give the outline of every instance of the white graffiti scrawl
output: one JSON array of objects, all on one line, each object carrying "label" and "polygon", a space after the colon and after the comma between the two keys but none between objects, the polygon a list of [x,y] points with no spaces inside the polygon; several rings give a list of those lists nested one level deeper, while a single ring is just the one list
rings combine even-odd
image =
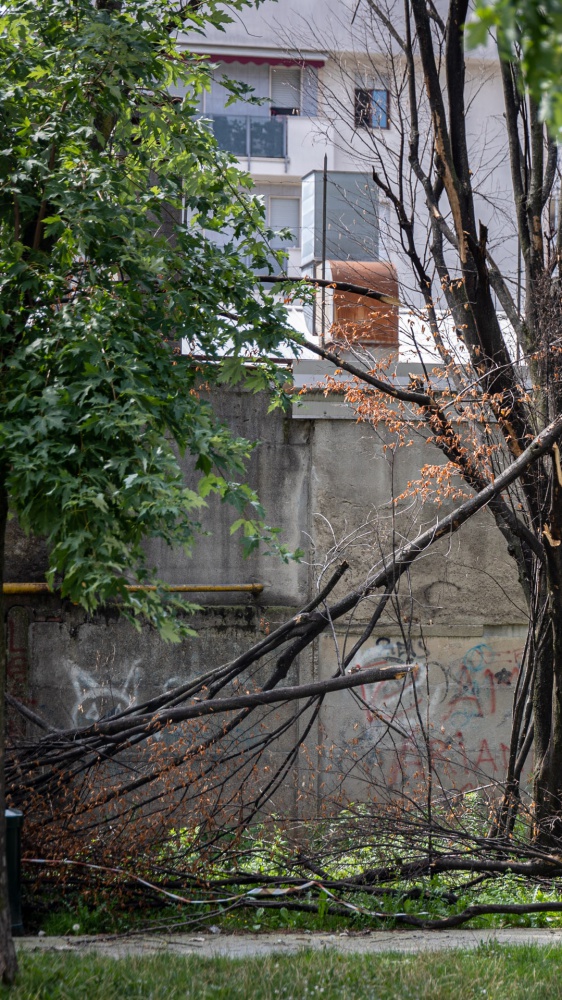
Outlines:
[{"label": "white graffiti scrawl", "polygon": [[135,660],[129,670],[124,683],[115,685],[109,677],[103,682],[83,668],[75,665],[70,666],[69,673],[76,697],[72,710],[72,720],[75,727],[89,725],[104,718],[108,718],[136,703],[141,671],[139,667],[140,660]]}]

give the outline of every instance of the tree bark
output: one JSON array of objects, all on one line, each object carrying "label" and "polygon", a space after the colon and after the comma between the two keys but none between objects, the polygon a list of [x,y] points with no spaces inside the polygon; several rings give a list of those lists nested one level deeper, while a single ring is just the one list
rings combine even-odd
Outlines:
[{"label": "tree bark", "polygon": [[562,485],[557,451],[553,457],[553,468],[549,516],[543,532],[547,557],[546,574],[548,611],[549,641],[546,645],[545,662],[541,664],[551,691],[550,704],[542,707],[542,726],[548,726],[548,742],[543,738],[541,748],[537,743],[535,777],[535,816],[537,840],[546,846],[559,846],[562,838],[562,589]]}]

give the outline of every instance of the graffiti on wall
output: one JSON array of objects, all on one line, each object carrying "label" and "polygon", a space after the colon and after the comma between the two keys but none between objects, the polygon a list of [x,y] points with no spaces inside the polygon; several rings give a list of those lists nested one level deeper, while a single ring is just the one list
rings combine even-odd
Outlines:
[{"label": "graffiti on wall", "polygon": [[[441,764],[456,787],[473,788],[487,776],[501,778],[507,766],[512,697],[521,666],[523,647],[519,644],[494,646],[485,641],[472,645],[461,655],[444,662],[433,659],[427,645],[421,640],[414,640],[409,646],[401,640],[380,637],[375,644],[362,651],[350,669],[414,663],[419,667],[416,672],[405,675],[403,680],[364,685],[360,688],[367,728],[363,738],[377,743],[377,753],[388,762],[385,768],[389,784],[402,780],[405,766],[408,771],[415,771],[423,762],[421,733],[423,725],[429,734],[433,760]],[[392,749],[386,749],[382,736],[389,723],[394,727]],[[402,746],[396,743],[396,731],[403,736]]]},{"label": "graffiti on wall", "polygon": [[123,683],[115,683],[110,676],[101,680],[85,669],[74,664],[69,666],[69,675],[75,695],[75,700],[71,711],[73,726],[87,726],[103,719],[109,718],[136,703],[141,674],[139,665],[141,660],[133,660]]},{"label": "graffiti on wall", "polygon": [[[429,668],[428,652],[421,640],[416,640],[408,647],[404,641],[380,637],[374,646],[361,650],[351,666],[350,670],[408,664],[415,664],[417,670],[404,676],[402,684],[392,680],[360,686],[361,695],[367,709],[366,716],[369,724],[374,724],[391,719],[397,722],[408,718],[411,712],[416,710],[416,705],[427,691],[427,675]],[[441,698],[441,684],[438,680],[432,690],[430,708],[435,709]]]}]

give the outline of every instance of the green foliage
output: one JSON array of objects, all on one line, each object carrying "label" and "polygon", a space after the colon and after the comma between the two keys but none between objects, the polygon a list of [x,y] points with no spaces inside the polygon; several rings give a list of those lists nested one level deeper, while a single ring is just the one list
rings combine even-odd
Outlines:
[{"label": "green foliage", "polygon": [[[119,599],[128,616],[146,615],[169,639],[183,635],[164,590],[130,593],[125,583],[156,583],[146,561],[142,541],[150,537],[190,550],[205,497],[211,492],[236,507],[247,553],[265,537],[271,548],[280,548],[254,493],[240,482],[253,444],[235,436],[217,421],[201,390],[214,383],[246,381],[249,391],[271,389],[284,400],[284,373],[261,357],[274,356],[287,331],[284,307],[255,284],[254,271],[268,269],[269,250],[261,203],[248,192],[250,182],[218,148],[208,127],[198,119],[197,100],[209,81],[209,64],[180,46],[177,32],[200,33],[207,24],[223,28],[250,0],[187,5],[178,13],[170,0],[133,0],[123,5],[81,0],[6,0],[0,15],[0,302],[0,486],[5,480],[13,509],[25,530],[46,535],[51,552],[50,580],[61,584],[63,594],[91,611],[101,602]],[[192,455],[193,479],[186,488],[177,456]],[[173,358],[169,342],[185,338],[191,353]]]},{"label": "green foliage", "polygon": [[49,914],[41,925],[47,935],[52,936],[97,934],[123,932],[131,928],[132,915],[118,910],[104,903],[94,907],[88,906],[82,901],[78,900],[75,907],[68,903],[61,909]]},{"label": "green foliage", "polygon": [[[157,861],[166,871],[175,868],[181,881],[182,866],[211,881],[236,874],[255,876],[255,888],[269,884],[260,882],[260,876],[277,878],[278,895],[255,897],[254,903],[260,910],[232,908],[230,903],[219,916],[214,908],[212,920],[229,929],[275,930],[281,928],[296,930],[333,930],[399,926],[392,916],[405,913],[435,920],[455,915],[472,905],[559,903],[562,890],[559,880],[535,880],[508,873],[475,880],[467,873],[440,873],[429,876],[397,877],[382,883],[378,892],[348,892],[342,887],[331,894],[322,889],[322,881],[355,879],[366,871],[395,862],[399,864],[421,860],[427,851],[427,844],[420,835],[414,843],[402,834],[370,837],[355,824],[366,814],[367,806],[356,804],[330,820],[315,825],[315,831],[305,845],[300,841],[295,845],[285,824],[281,820],[253,826],[234,836],[230,844],[225,837],[221,850],[205,855],[199,828],[185,828],[171,832],[170,839],[158,849]],[[475,928],[514,926],[537,927],[562,927],[562,912],[546,912],[524,914],[490,914],[472,918],[468,926]],[[467,838],[466,850],[469,854],[484,835],[486,809],[476,793],[467,793],[463,813],[457,820]],[[283,905],[276,909],[268,908],[268,903],[296,902],[296,897],[282,894],[291,884],[283,878],[292,879],[297,874],[318,884],[298,897],[314,909],[301,912]],[[301,850],[322,870],[323,876],[314,875],[298,859]],[[331,913],[329,908],[344,903],[357,907],[345,916]],[[521,819],[515,835],[526,841],[528,834]],[[249,892],[251,885],[232,886],[232,895]],[[383,920],[372,916],[373,912],[385,913]],[[146,877],[152,881],[149,858]],[[337,845],[332,852],[328,845],[335,839]]]},{"label": "green foliage", "polygon": [[363,954],[340,953],[334,948],[300,949],[297,954],[275,953],[257,958],[231,959],[224,957],[210,959],[183,953],[124,957],[119,960],[88,954],[23,954],[20,959],[21,969],[15,987],[10,990],[0,987],[0,996],[9,996],[15,1000],[52,1000],[66,998],[90,1000],[112,997],[160,1000],[207,1000],[210,996],[230,1000],[272,1000],[316,997],[327,1000],[456,1000],[460,996],[467,1000],[555,1000],[560,997],[560,966],[562,951],[559,946],[500,946],[493,942],[479,945],[473,950],[428,950],[413,954],[388,951]]},{"label": "green foliage", "polygon": [[542,116],[550,125],[554,134],[559,136],[562,131],[562,3],[558,0],[479,0],[476,5],[477,21],[470,26],[469,35],[470,44],[485,44],[490,29],[496,32],[501,55],[505,58],[512,59],[521,68],[523,80],[533,98],[540,106]]},{"label": "green foliage", "polygon": [[[404,926],[400,916],[406,914],[432,920],[456,916],[471,906],[561,904],[561,879],[529,878],[508,871],[478,875],[453,870],[426,875],[428,845],[425,831],[408,837],[406,831],[383,830],[364,804],[352,804],[334,817],[313,823],[306,831],[299,825],[293,827],[279,817],[241,829],[224,830],[218,839],[215,831],[196,825],[169,830],[167,836],[143,851],[141,863],[136,856],[123,859],[118,869],[83,871],[81,888],[75,883],[67,889],[61,906],[59,873],[48,882],[29,866],[24,866],[24,923],[31,932],[41,928],[48,933],[70,933],[75,924],[93,931],[146,927],[177,930],[215,926],[225,931],[361,931]],[[481,850],[490,803],[475,791],[465,795],[462,810],[454,815],[459,842],[442,840],[440,849],[433,841],[434,856],[448,857],[448,846],[460,857]],[[466,928],[528,927],[561,928],[562,913],[547,908],[539,913],[490,913],[471,918]],[[332,883],[348,879],[356,883],[360,875],[379,869],[390,869],[379,884],[368,877],[360,890]],[[511,842],[516,856],[518,843],[528,843],[528,832],[522,818]],[[96,844],[91,845],[82,860],[95,860]],[[154,889],[141,889],[134,879],[143,877]],[[301,888],[295,892],[295,877],[301,880]],[[170,900],[169,891],[183,898]]]}]

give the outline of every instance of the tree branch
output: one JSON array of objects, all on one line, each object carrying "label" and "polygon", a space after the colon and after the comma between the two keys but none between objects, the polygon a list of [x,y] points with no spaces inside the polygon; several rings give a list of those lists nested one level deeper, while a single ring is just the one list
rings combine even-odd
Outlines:
[{"label": "tree branch", "polygon": [[148,734],[159,731],[164,725],[173,725],[190,720],[240,709],[257,707],[307,698],[321,697],[331,692],[394,679],[402,679],[405,675],[417,669],[417,664],[403,664],[396,666],[370,668],[308,684],[287,687],[218,699],[206,699],[198,703],[171,709],[165,709],[154,715],[140,715],[127,720],[113,720],[97,723],[87,729],[78,729],[56,734],[63,739],[86,739],[90,736],[104,736],[108,741],[115,732],[121,741],[124,731],[132,735],[141,730]]}]

